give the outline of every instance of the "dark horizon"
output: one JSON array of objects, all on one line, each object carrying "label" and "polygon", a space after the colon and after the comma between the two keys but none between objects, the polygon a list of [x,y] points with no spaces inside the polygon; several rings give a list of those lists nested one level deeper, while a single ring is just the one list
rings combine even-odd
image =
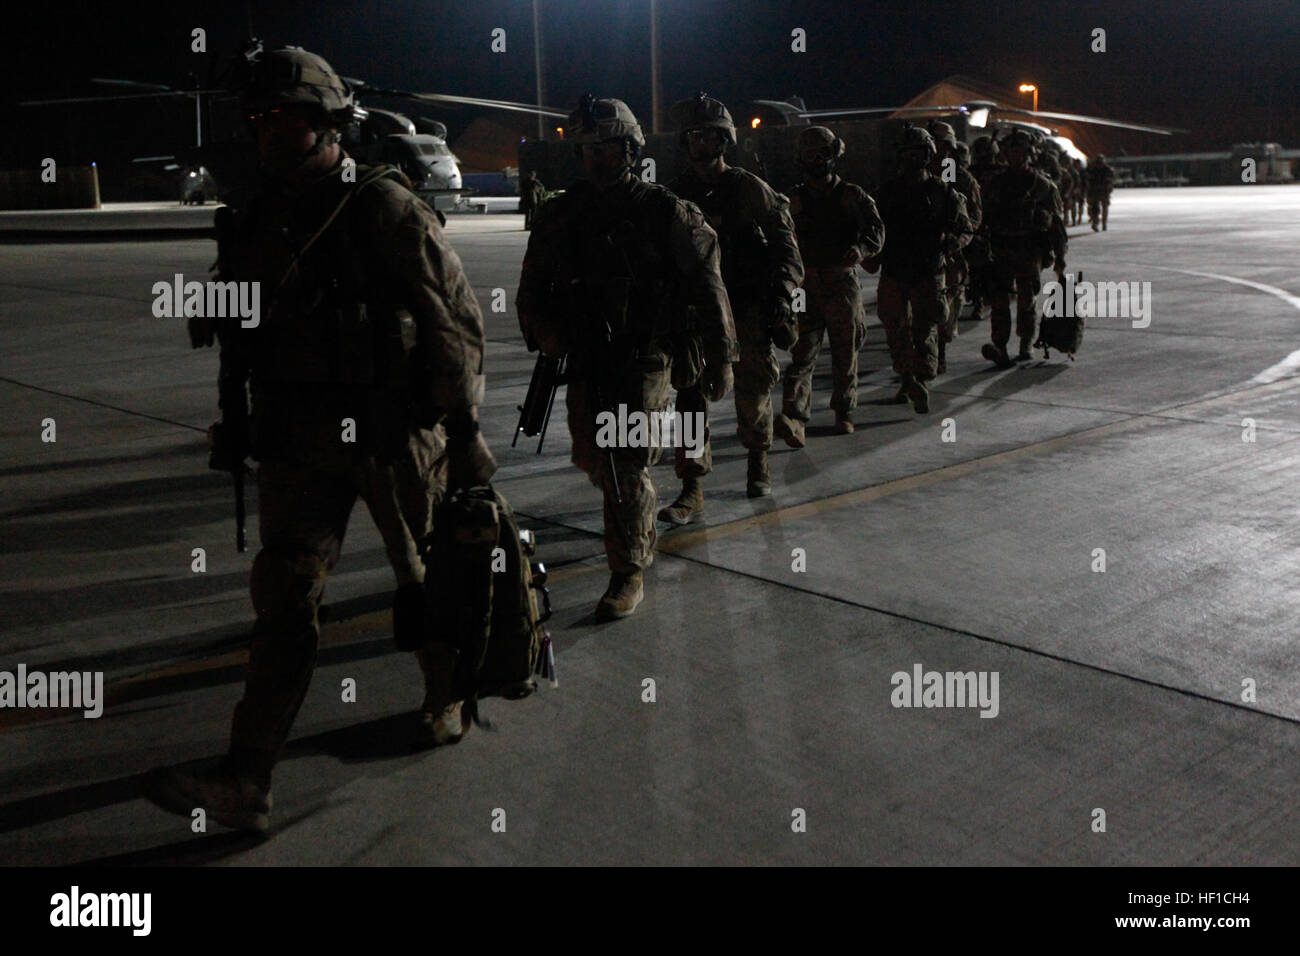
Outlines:
[{"label": "dark horizon", "polygon": [[[1187,128],[1189,133],[1172,137],[1148,136],[1146,153],[1225,149],[1237,142],[1268,140],[1300,146],[1300,121],[1295,92],[1300,86],[1300,5],[1272,0],[1197,4],[1116,2],[1034,4],[1028,17],[1020,4],[955,0],[906,7],[812,1],[795,10],[776,2],[658,0],[662,107],[701,88],[731,104],[800,94],[811,108],[900,105],[947,76],[961,74],[1013,92],[1022,80],[1040,87],[1039,108]],[[536,98],[531,2],[484,0],[467,5],[396,0],[390,3],[345,3],[305,11],[261,3],[248,4],[255,35],[276,46],[292,42],[324,55],[340,73],[379,85],[533,102]],[[225,59],[247,35],[245,6],[205,2],[179,7],[148,2],[123,5],[129,13],[106,17],[103,8],[79,1],[12,11],[9,95],[13,101],[106,91],[87,82],[96,75],[183,86],[189,73],[206,83],[214,60]],[[568,109],[584,91],[622,97],[650,128],[649,0],[541,0],[547,104]],[[81,128],[75,139],[135,150],[162,150],[193,142],[192,108],[187,102],[130,101],[111,105],[17,110],[17,128],[45,138]],[[480,111],[416,109],[445,121],[455,137]],[[5,159],[28,156],[40,146],[20,136],[5,145]],[[190,52],[190,29],[207,30],[207,54]],[[790,52],[790,30],[807,30],[807,53]],[[1091,52],[1092,29],[1106,29],[1106,53]],[[506,30],[506,52],[491,52],[492,29]]]}]

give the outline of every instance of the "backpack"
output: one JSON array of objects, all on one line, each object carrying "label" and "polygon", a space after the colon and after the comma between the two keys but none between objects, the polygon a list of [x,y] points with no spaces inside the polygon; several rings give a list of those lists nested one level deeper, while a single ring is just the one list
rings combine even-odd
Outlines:
[{"label": "backpack", "polygon": [[[1084,317],[1074,308],[1075,315],[1059,315],[1051,316],[1044,314],[1041,318],[1039,335],[1034,347],[1042,347],[1044,351],[1044,358],[1048,358],[1050,347],[1068,355],[1072,362],[1082,340],[1085,323]],[[1084,274],[1080,271],[1076,277],[1076,283],[1081,282]]]},{"label": "backpack", "polygon": [[425,635],[458,649],[452,680],[453,697],[464,701],[464,712],[478,723],[476,700],[490,696],[520,699],[536,691],[538,675],[557,685],[551,639],[544,625],[551,612],[545,565],[530,561],[536,550],[533,532],[520,530],[508,501],[490,485],[453,490],[434,513],[434,530],[421,546],[426,568]]}]

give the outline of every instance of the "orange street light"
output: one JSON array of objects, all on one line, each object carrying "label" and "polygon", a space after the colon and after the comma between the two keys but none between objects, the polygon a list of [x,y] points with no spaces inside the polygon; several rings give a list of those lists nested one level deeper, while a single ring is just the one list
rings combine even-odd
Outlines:
[{"label": "orange street light", "polygon": [[1019,91],[1023,93],[1033,93],[1033,104],[1032,108],[1036,113],[1038,102],[1038,88],[1032,84],[1021,84],[1019,87]]},{"label": "orange street light", "polygon": [[761,123],[761,119],[755,116],[751,121],[751,128],[757,129]]}]

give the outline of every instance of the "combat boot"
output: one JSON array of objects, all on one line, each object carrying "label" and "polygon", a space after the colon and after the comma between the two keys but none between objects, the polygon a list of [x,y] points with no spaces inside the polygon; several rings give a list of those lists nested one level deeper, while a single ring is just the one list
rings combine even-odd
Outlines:
[{"label": "combat boot", "polygon": [[841,435],[845,435],[854,433],[855,427],[850,415],[847,413],[836,412],[836,416],[835,433]]},{"label": "combat boot", "polygon": [[1031,349],[1032,345],[1032,338],[1022,338],[1020,341],[1020,349],[1019,354],[1015,357],[1015,362],[1025,362],[1032,361],[1033,357]]},{"label": "combat boot", "polygon": [[999,347],[987,342],[981,349],[981,353],[983,357],[992,362],[1000,369],[1007,369],[1012,368],[1015,364],[1009,356],[1005,346]]},{"label": "combat boot", "polygon": [[630,616],[644,599],[643,572],[637,571],[627,574],[613,571],[607,590],[598,603],[595,612],[595,619],[600,622],[616,620]]},{"label": "combat boot", "polygon": [[269,783],[265,786],[237,774],[224,762],[214,768],[200,771],[181,767],[158,768],[145,777],[144,791],[147,798],[163,809],[187,817],[197,808],[202,808],[208,817],[227,827],[263,834],[269,830],[269,815],[272,804]]},{"label": "combat boot", "polygon": [[805,447],[806,442],[805,423],[781,413],[774,419],[774,432],[785,441],[789,447],[797,449]]},{"label": "combat boot", "polygon": [[907,396],[917,414],[929,413],[929,391],[923,382],[913,378],[908,389]]},{"label": "combat boot", "polygon": [[893,399],[893,404],[908,404],[910,400],[909,392],[913,379],[910,373],[901,376],[900,387]]},{"label": "combat boot", "polygon": [[771,485],[766,450],[751,450],[748,455],[747,490],[747,497],[752,498],[767,496],[771,494]]},{"label": "combat boot", "polygon": [[452,680],[457,654],[453,648],[441,643],[429,643],[416,654],[425,676],[426,694],[421,708],[420,727],[414,744],[421,749],[458,743],[468,730],[468,724],[462,720],[463,700],[454,700]]},{"label": "combat boot", "polygon": [[703,497],[700,479],[696,477],[688,477],[683,480],[682,489],[676,501],[658,512],[658,519],[679,526],[703,519]]}]

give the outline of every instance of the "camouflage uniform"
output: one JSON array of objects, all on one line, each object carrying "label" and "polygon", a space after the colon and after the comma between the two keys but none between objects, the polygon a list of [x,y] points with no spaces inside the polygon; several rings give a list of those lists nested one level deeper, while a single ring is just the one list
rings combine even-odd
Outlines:
[{"label": "camouflage uniform", "polygon": [[[238,417],[246,378],[252,398],[251,452],[262,463],[258,473],[261,550],[254,561],[251,588],[256,616],[246,691],[234,714],[230,763],[240,775],[267,780],[310,683],[319,635],[318,611],[328,573],[337,562],[350,512],[358,496],[367,502],[401,584],[420,583],[424,573],[416,545],[430,529],[431,510],[446,488],[448,468],[442,427],[417,428],[412,402],[443,411],[470,411],[483,400],[483,323],[475,296],[432,210],[386,172],[357,166],[355,183],[344,182],[340,166],[299,192],[269,185],[233,218],[222,245],[223,280],[260,281],[265,311],[256,329],[229,324],[221,330],[223,421]],[[344,420],[355,423],[355,441],[344,441]]]},{"label": "camouflage uniform", "polygon": [[992,259],[989,243],[987,217],[984,213],[984,196],[993,177],[1006,168],[997,159],[997,143],[991,136],[985,136],[975,142],[974,157],[970,170],[979,185],[981,193],[981,220],[978,229],[964,252],[970,275],[969,282],[969,298],[973,307],[971,320],[979,319],[983,305],[989,301],[992,283]]},{"label": "camouflage uniform", "polygon": [[[939,146],[940,151],[931,167],[931,172],[942,179],[943,161],[949,158],[954,160],[955,166],[952,184],[965,199],[965,210],[971,221],[972,233],[977,233],[982,220],[982,201],[980,185],[970,171],[962,165],[957,153],[955,133],[947,123],[934,123],[931,127]],[[963,301],[963,294],[970,275],[967,258],[970,248],[969,243],[964,251],[946,256],[945,277],[946,319],[939,331],[938,340],[938,374],[946,372],[946,345],[958,335],[958,321]]]},{"label": "camouflage uniform", "polygon": [[802,183],[791,193],[790,208],[805,269],[803,288],[806,296],[806,310],[799,318],[799,337],[791,352],[792,360],[784,375],[783,415],[804,424],[810,419],[813,372],[824,337],[829,336],[832,362],[832,393],[829,407],[845,418],[857,405],[858,354],[865,332],[865,318],[856,266],[844,266],[845,255],[855,246],[862,261],[877,256],[884,242],[884,226],[872,198],[860,187],[833,174],[829,185]]},{"label": "camouflage uniform", "polygon": [[[1017,295],[1016,332],[1020,341],[1020,358],[1027,359],[1036,332],[1037,318],[1035,297],[1040,290],[1040,273],[1043,268],[1054,263],[1058,269],[1064,269],[1066,241],[1061,200],[1056,186],[1047,176],[1030,166],[1020,169],[1008,168],[993,179],[985,196],[984,211],[989,230],[993,259],[993,275],[991,335],[993,349],[1003,356],[1011,333],[1010,297],[1013,292]],[[997,362],[986,350],[986,356]]]},{"label": "camouflage uniform", "polygon": [[[877,194],[878,207],[885,226],[885,242],[879,257],[881,273],[876,304],[896,371],[903,379],[898,401],[911,400],[918,413],[928,411],[928,394],[923,384],[936,376],[938,365],[938,337],[947,315],[946,288],[947,257],[958,253],[969,241],[973,228],[962,194],[930,173],[925,158],[916,176],[899,175],[885,183]],[[917,140],[907,148],[918,149],[926,143],[932,156],[935,148],[927,132],[913,128]]]},{"label": "camouflage uniform", "polygon": [[525,216],[524,230],[530,230],[537,208],[541,205],[546,193],[546,189],[533,171],[520,182],[520,210]]},{"label": "camouflage uniform", "polygon": [[[721,255],[721,270],[733,311],[740,358],[734,367],[737,428],[742,445],[750,451],[768,451],[773,437],[772,387],[779,381],[780,371],[768,326],[774,299],[787,300],[803,279],[803,268],[786,197],[772,190],[762,179],[742,168],[726,167],[719,182],[707,183],[689,170],[668,185],[675,194],[697,205],[717,233]],[[675,463],[678,478],[699,477],[710,473],[712,461],[709,431],[706,426],[704,453],[697,459],[688,458],[679,447]],[[707,416],[708,404],[697,386],[679,390],[675,406],[679,412],[702,412]]]},{"label": "camouflage uniform", "polygon": [[[634,178],[601,192],[581,181],[546,203],[539,212],[527,248],[517,300],[519,320],[525,339],[550,355],[568,355],[568,422],[572,438],[572,459],[604,493],[605,546],[610,569],[617,574],[634,574],[651,565],[655,540],[656,493],[647,467],[659,459],[660,448],[600,448],[597,443],[596,414],[625,403],[630,411],[661,411],[668,402],[675,337],[682,333],[681,316],[692,312],[705,353],[729,362],[736,358],[734,324],[719,269],[717,238],[699,210],[662,187]],[[613,340],[608,348],[598,341],[602,323],[609,322]]]},{"label": "camouflage uniform", "polygon": [[1102,230],[1107,228],[1108,213],[1111,195],[1113,190],[1114,170],[1106,162],[1104,156],[1098,154],[1089,161],[1086,171],[1088,213],[1092,230],[1097,232],[1099,223]]},{"label": "camouflage uniform", "polygon": [[1079,225],[1083,219],[1086,202],[1086,173],[1083,163],[1077,159],[1072,159],[1073,189],[1070,197],[1071,225]]}]

